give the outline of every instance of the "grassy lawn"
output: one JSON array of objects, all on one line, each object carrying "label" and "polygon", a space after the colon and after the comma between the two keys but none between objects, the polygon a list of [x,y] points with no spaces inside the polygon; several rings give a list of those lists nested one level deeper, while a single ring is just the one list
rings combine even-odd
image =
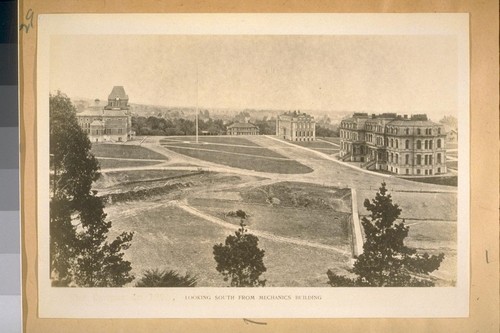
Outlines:
[{"label": "grassy lawn", "polygon": [[232,167],[263,172],[290,174],[308,173],[313,171],[312,169],[304,165],[293,160],[279,160],[243,155],[236,155],[229,153],[220,151],[218,152],[170,147],[165,147],[178,153],[202,160]]},{"label": "grassy lawn", "polygon": [[[407,192],[397,192],[389,191],[393,199],[393,203],[398,204],[402,211],[400,215],[400,218],[422,220],[434,220],[457,221],[457,197],[456,193],[429,193]],[[357,194],[358,202],[358,208],[360,215],[367,215],[368,213],[364,207],[363,203],[366,198],[372,200],[375,195],[375,190],[370,191],[362,190],[358,190]]]},{"label": "grassy lawn", "polygon": [[446,163],[447,167],[455,169],[459,168],[458,167],[458,161],[447,161]]},{"label": "grassy lawn", "polygon": [[181,142],[177,143],[169,143],[167,146],[164,142],[162,145],[167,148],[175,147],[176,148],[188,148],[204,150],[214,150],[218,152],[225,152],[232,153],[245,154],[257,156],[268,157],[285,158],[285,157],[273,151],[263,147],[256,147],[232,145],[213,144],[203,143],[195,144],[197,143],[184,143]]},{"label": "grassy lawn", "polygon": [[348,222],[349,214],[323,209],[312,209],[281,207],[273,207],[266,205],[247,204],[242,202],[204,199],[192,199],[188,202],[194,207],[211,215],[219,218],[236,225],[239,225],[241,219],[235,217],[225,216],[229,212],[241,209],[251,216],[244,222],[250,230],[254,229],[268,232],[279,236],[296,238],[338,247],[348,252],[350,251],[350,240],[348,232]]},{"label": "grassy lawn", "polygon": [[341,141],[340,137],[316,137],[317,141],[319,139],[327,141],[334,143],[338,145],[340,145],[340,141]]},{"label": "grassy lawn", "polygon": [[[215,143],[225,144],[232,145],[239,145],[253,147],[259,147],[258,145],[251,141],[247,139],[239,137],[229,136],[199,136],[198,142]],[[188,141],[193,143],[197,142],[194,136],[178,136],[176,137],[168,137],[160,141],[160,143],[181,142],[186,142]]]},{"label": "grassy lawn", "polygon": [[[173,269],[183,273],[189,272],[198,276],[198,287],[221,287],[228,286],[228,282],[224,282],[222,276],[215,270],[216,264],[213,258],[213,245],[224,242],[225,238],[232,232],[205,221],[189,214],[178,208],[167,206],[152,207],[148,203],[138,202],[134,204],[135,211],[127,213],[125,206],[117,205],[107,208],[108,217],[113,221],[113,236],[123,231],[135,231],[131,247],[126,252],[125,258],[131,262],[135,276],[139,278],[146,269],[159,268]],[[261,239],[258,246],[265,250],[264,262],[268,271],[261,277],[267,279],[266,287],[326,287],[326,270],[330,268],[343,269],[347,268],[348,258],[331,251],[298,246]]]},{"label": "grassy lawn", "polygon": [[269,204],[269,202],[278,199],[279,203],[275,206],[302,208],[330,210],[347,213],[351,213],[351,202],[350,189],[340,189],[332,187],[325,187],[320,185],[304,183],[286,182],[281,182],[270,185],[253,188],[243,189],[239,192],[245,203]]},{"label": "grassy lawn", "polygon": [[131,167],[148,166],[158,164],[163,162],[147,161],[141,161],[139,160],[135,161],[131,160],[109,159],[99,159],[98,157],[98,161],[101,169],[111,169],[116,168]]},{"label": "grassy lawn", "polygon": [[131,145],[111,144],[93,144],[91,152],[97,157],[123,158],[136,159],[147,159],[168,160],[167,157],[144,147]]},{"label": "grassy lawn", "polygon": [[409,236],[406,244],[415,248],[420,252],[427,252],[431,254],[445,253],[445,257],[439,269],[431,274],[443,280],[440,283],[451,285],[456,278],[457,263],[456,252],[456,223],[444,221],[419,221],[407,220],[405,225],[409,225]]},{"label": "grassy lawn", "polygon": [[[113,231],[117,233],[123,231],[134,231],[134,236],[131,247],[126,252],[126,259],[132,263],[134,276],[139,277],[145,270],[157,268],[164,269],[172,269],[182,273],[187,273],[198,275],[198,286],[204,286],[221,287],[227,285],[215,269],[216,264],[213,258],[212,247],[218,242],[223,242],[228,231],[187,213],[180,208],[165,206],[164,207],[148,208],[126,216],[120,214],[116,216],[111,211],[108,216],[113,222]],[[143,202],[134,202],[136,209],[141,206]],[[115,207],[114,212],[121,207]],[[121,209],[126,211],[125,206]]]},{"label": "grassy lawn", "polygon": [[412,178],[408,178],[408,180],[416,182],[426,183],[456,187],[458,186],[458,177],[456,176],[443,176],[441,177],[424,177]]},{"label": "grassy lawn", "polygon": [[320,152],[331,155],[339,152],[339,148],[326,142],[318,141],[303,142],[299,142],[291,141],[291,143],[314,150]]},{"label": "grassy lawn", "polygon": [[340,274],[345,274],[350,265],[349,258],[332,251],[307,247],[303,247],[291,244],[277,243],[262,238],[259,242],[259,247],[265,250],[264,263],[268,271],[261,276],[267,280],[266,287],[330,287],[327,284],[328,279],[326,273],[329,268]]}]

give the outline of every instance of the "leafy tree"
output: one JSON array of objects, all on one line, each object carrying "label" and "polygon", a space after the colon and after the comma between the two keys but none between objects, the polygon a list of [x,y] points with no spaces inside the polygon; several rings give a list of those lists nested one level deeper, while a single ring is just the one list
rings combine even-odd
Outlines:
[{"label": "leafy tree", "polygon": [[68,97],[60,92],[49,97],[50,109],[50,145],[51,167],[50,235],[51,271],[53,285],[58,286],[74,285],[88,287],[121,286],[133,280],[130,262],[123,260],[123,251],[129,248],[133,234],[124,232],[109,244],[106,238],[112,223],[106,220],[103,199],[97,196],[97,192],[91,190],[92,184],[100,176],[98,162],[90,151],[91,144],[87,136],[77,123],[76,110]]},{"label": "leafy tree", "polygon": [[258,244],[258,239],[255,235],[249,234],[242,219],[240,224],[240,228],[235,232],[235,235],[230,235],[226,238],[224,246],[221,242],[213,247],[214,258],[217,263],[216,269],[224,276],[224,281],[231,280],[231,286],[236,287],[252,287],[265,286],[266,280],[259,279],[260,275],[267,270],[263,262],[264,250],[259,249]]},{"label": "leafy tree", "polygon": [[166,271],[167,270],[161,271],[157,269],[147,270],[144,274],[142,278],[136,283],[135,287],[195,287],[197,282],[196,276],[192,276],[188,274],[183,276],[176,272],[172,270]]},{"label": "leafy tree", "polygon": [[458,121],[456,117],[449,115],[451,116],[445,116],[438,122],[441,123],[441,124],[449,126],[450,128],[457,129],[458,127]]},{"label": "leafy tree", "polygon": [[328,270],[329,284],[335,286],[401,287],[408,286],[413,287],[434,286],[433,282],[428,278],[428,274],[438,269],[444,257],[442,253],[438,255],[418,254],[416,250],[405,245],[404,240],[408,235],[409,227],[405,225],[405,221],[395,222],[402,211],[397,204],[393,204],[391,195],[387,193],[386,184],[384,182],[371,203],[367,198],[363,204],[370,213],[369,218],[363,216],[362,223],[366,238],[362,254],[357,258],[351,271],[358,276],[353,279],[347,277],[339,276]]}]

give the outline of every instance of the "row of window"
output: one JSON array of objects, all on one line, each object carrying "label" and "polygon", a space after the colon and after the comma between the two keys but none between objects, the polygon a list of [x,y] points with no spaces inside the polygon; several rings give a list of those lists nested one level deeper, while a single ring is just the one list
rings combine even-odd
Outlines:
[{"label": "row of window", "polygon": [[296,137],[312,137],[314,135],[314,131],[296,131],[295,134]]},{"label": "row of window", "polygon": [[[417,154],[416,157],[415,164],[418,165],[433,165],[433,155],[431,154],[427,154],[423,155]],[[400,161],[399,154],[390,153],[389,155],[387,152],[387,160],[391,163],[399,164],[403,161]],[[436,156],[436,160],[437,164],[441,164],[443,159],[441,153],[437,153]],[[405,157],[404,164],[406,165],[410,165],[411,163],[409,154],[406,154]]]},{"label": "row of window", "polygon": [[[431,175],[433,174],[433,170],[431,169],[427,170],[426,168],[424,171],[425,176],[426,175]],[[399,173],[399,169],[397,168],[390,167],[390,171],[392,172]],[[417,175],[421,175],[422,174],[421,169],[416,169],[416,173]],[[410,173],[410,169],[406,169],[405,172],[405,174],[409,175]],[[437,168],[437,174],[442,173],[441,168]]]},{"label": "row of window", "polygon": [[87,129],[86,132],[87,134],[98,135],[104,135],[119,134],[123,134],[123,130],[124,129],[121,128],[117,129],[117,133],[113,133],[112,129],[108,129],[100,130],[99,129],[93,130]]},{"label": "row of window", "polygon": [[97,117],[89,118],[85,118],[79,117],[79,119],[78,119],[80,124],[85,124],[93,122],[95,120],[100,120],[105,122],[110,120],[125,121],[128,119],[124,118],[105,118]]},{"label": "row of window", "polygon": [[309,129],[314,128],[314,123],[310,122],[297,122],[297,128],[302,129]]},{"label": "row of window", "polygon": [[[399,148],[399,140],[391,138],[392,139],[384,138],[378,136],[374,136],[371,134],[366,134],[366,138],[368,142],[373,142],[377,145],[382,146],[384,142],[386,146],[393,148]],[[415,149],[433,149],[433,144],[434,140],[431,139],[427,140],[417,140]],[[341,136],[342,138],[346,138],[352,140],[358,140],[357,133],[350,132],[346,132],[342,131]],[[437,139],[436,144],[437,148],[442,148],[443,144],[442,139]],[[405,149],[410,149],[410,140],[406,138],[405,143]],[[374,142],[374,137],[376,141]]]},{"label": "row of window", "polygon": [[[416,128],[416,135],[422,135],[423,132],[426,135],[432,135],[434,129],[438,136],[441,134],[441,127],[437,127],[435,128]],[[364,128],[368,131],[379,132],[379,133],[383,132],[384,127],[381,125],[366,124]],[[387,134],[398,134],[400,129],[400,128],[392,126],[387,126],[385,132]],[[341,128],[357,129],[357,124],[353,123],[346,122],[342,122]],[[410,133],[410,128],[406,127],[403,132],[404,134],[409,135]]]}]

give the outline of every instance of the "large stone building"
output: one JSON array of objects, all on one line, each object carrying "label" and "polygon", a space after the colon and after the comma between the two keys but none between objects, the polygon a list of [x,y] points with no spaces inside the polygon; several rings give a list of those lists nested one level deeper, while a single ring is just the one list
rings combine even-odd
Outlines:
[{"label": "large stone building", "polygon": [[78,123],[87,134],[91,142],[124,142],[130,139],[133,135],[131,128],[131,117],[128,102],[129,99],[122,86],[114,86],[108,97],[108,103],[103,107],[98,99],[95,100],[95,105],[89,107],[83,111],[77,114]]},{"label": "large stone building", "polygon": [[276,122],[276,135],[281,138],[291,141],[315,141],[315,124],[314,117],[306,114],[299,111],[290,111],[278,116]]},{"label": "large stone building", "polygon": [[442,174],[447,173],[446,162],[446,153],[445,144],[446,134],[442,125],[429,121],[426,115],[400,116],[394,113],[388,113],[370,116],[366,113],[355,113],[351,118],[342,120],[340,128],[341,144],[340,156],[342,160],[361,162],[362,167],[373,170],[382,170],[401,175],[413,175],[420,176]]},{"label": "large stone building", "polygon": [[259,133],[259,128],[255,125],[250,123],[244,122],[246,123],[234,123],[228,126],[227,129],[227,134],[230,135],[258,135]]}]

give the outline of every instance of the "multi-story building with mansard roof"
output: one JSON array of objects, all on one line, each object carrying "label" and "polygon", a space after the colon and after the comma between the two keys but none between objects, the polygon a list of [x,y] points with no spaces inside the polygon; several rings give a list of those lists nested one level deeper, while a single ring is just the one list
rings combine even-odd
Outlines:
[{"label": "multi-story building with mansard roof", "polygon": [[340,158],[344,161],[361,162],[362,167],[372,170],[381,170],[400,175],[410,175],[421,176],[443,174],[447,172],[446,163],[446,151],[445,146],[446,134],[442,125],[430,121],[425,114],[408,117],[390,113],[370,116],[366,113],[355,113],[351,118],[342,120],[340,128],[341,143]]},{"label": "multi-story building with mansard roof", "polygon": [[106,105],[102,106],[97,98],[95,101],[95,105],[91,106],[83,111],[77,114],[78,123],[87,134],[91,142],[124,142],[129,140],[133,135],[131,127],[131,121],[130,108],[128,102],[129,98],[122,86],[114,86],[108,97],[108,101]]}]

